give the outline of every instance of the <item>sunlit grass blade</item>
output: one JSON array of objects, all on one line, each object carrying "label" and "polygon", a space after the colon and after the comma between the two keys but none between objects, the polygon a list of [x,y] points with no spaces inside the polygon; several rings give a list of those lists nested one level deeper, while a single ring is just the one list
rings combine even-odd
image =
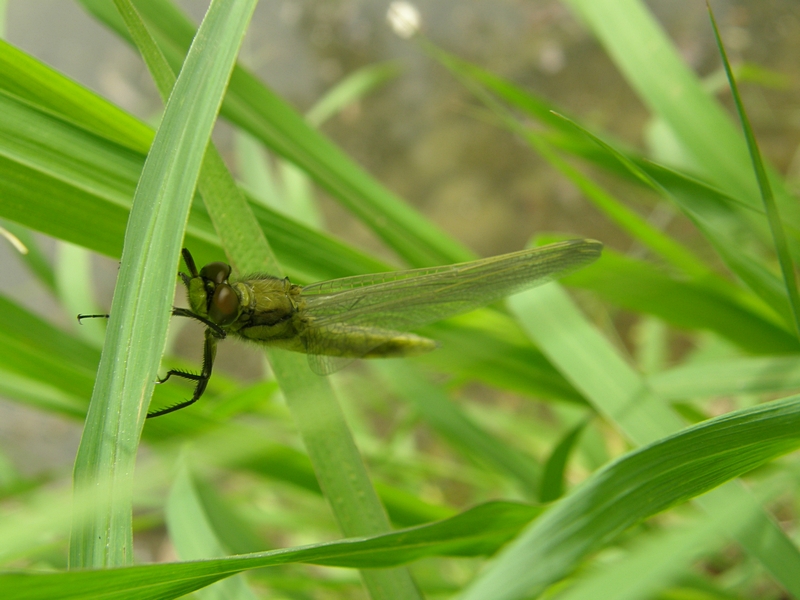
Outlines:
[{"label": "sunlit grass blade", "polygon": [[95,133],[137,152],[146,153],[152,141],[152,131],[145,125],[91,91],[62,76],[54,78],[50,67],[0,39],[0,88],[20,98],[39,104],[56,114],[62,115],[87,130]]},{"label": "sunlit grass blade", "polygon": [[126,232],[125,243],[106,341],[75,467],[74,476],[77,498],[85,488],[96,488],[105,492],[97,498],[89,519],[77,512],[70,547],[70,564],[74,567],[122,565],[132,561],[131,493],[136,451],[164,345],[174,289],[174,270],[202,158],[240,44],[255,3],[251,0],[213,1],[174,90],[139,181]]}]

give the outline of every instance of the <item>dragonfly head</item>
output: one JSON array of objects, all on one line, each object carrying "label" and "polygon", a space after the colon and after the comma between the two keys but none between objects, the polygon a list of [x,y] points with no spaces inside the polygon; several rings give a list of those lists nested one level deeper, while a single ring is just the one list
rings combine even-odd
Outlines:
[{"label": "dragonfly head", "polygon": [[200,316],[208,319],[212,322],[223,327],[231,324],[238,318],[241,312],[241,304],[238,296],[228,281],[231,271],[230,265],[222,262],[214,262],[206,265],[198,271],[188,251],[184,249],[183,253],[190,275],[181,274],[188,291],[188,300],[193,312]]}]

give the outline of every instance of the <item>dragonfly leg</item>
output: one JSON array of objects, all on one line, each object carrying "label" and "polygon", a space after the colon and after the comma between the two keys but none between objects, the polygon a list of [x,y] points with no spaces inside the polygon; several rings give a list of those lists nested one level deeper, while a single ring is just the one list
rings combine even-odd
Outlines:
[{"label": "dragonfly leg", "polygon": [[180,316],[196,320],[206,325],[209,329],[213,330],[214,336],[220,339],[225,339],[226,333],[221,327],[209,320],[192,312],[188,309],[183,308],[173,307],[172,312],[173,316]]},{"label": "dragonfly leg", "polygon": [[194,404],[203,394],[206,388],[211,375],[216,351],[217,337],[216,332],[210,329],[206,329],[205,335],[204,352],[202,370],[200,374],[195,374],[177,370],[170,370],[164,378],[158,380],[159,383],[165,383],[172,375],[197,382],[191,399],[159,410],[148,412],[147,418],[152,418],[171,413]]},{"label": "dragonfly leg", "polygon": [[77,317],[79,324],[82,324],[82,320],[84,319],[97,318],[109,318],[110,314],[78,314]]},{"label": "dragonfly leg", "polygon": [[[226,336],[226,332],[216,324],[211,321],[196,314],[187,309],[183,308],[173,307],[172,312],[173,316],[180,316],[194,319],[202,323],[214,331],[214,332],[219,339],[224,339]],[[108,319],[111,315],[107,314],[78,314],[77,319],[80,325],[83,319],[100,318]]]}]

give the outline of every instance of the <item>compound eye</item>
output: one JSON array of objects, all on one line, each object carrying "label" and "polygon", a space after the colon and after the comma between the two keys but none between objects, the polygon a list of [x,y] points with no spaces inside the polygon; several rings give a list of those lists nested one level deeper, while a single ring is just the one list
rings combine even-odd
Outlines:
[{"label": "compound eye", "polygon": [[200,270],[200,276],[204,278],[212,281],[216,284],[219,285],[226,282],[231,272],[231,268],[228,264],[221,262],[214,262],[206,265]]},{"label": "compound eye", "polygon": [[225,326],[234,322],[239,314],[239,300],[236,294],[230,285],[222,283],[218,286],[214,293],[208,313],[211,321],[221,326]]}]

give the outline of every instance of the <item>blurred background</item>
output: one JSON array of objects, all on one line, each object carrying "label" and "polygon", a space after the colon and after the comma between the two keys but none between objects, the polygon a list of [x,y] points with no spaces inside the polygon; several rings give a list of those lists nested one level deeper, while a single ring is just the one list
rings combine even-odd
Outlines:
[{"label": "blurred background", "polygon": [[[391,61],[399,67],[398,74],[340,111],[321,126],[324,132],[380,181],[482,257],[521,249],[536,232],[561,232],[598,239],[620,251],[638,252],[628,239],[583,199],[578,191],[511,134],[497,127],[457,81],[412,43],[397,37],[386,23],[387,2],[360,0],[304,1],[262,0],[257,9],[240,60],[299,111],[306,112],[342,79],[361,68]],[[597,43],[561,2],[546,0],[431,0],[415,3],[422,15],[424,32],[441,48],[528,88],[594,127],[608,132],[647,153],[651,136],[659,135],[645,110]],[[798,85],[800,74],[800,4],[791,0],[713,2],[731,62],[756,66],[741,90],[764,155],[795,184],[800,179]],[[139,57],[76,4],[62,0],[8,1],[5,7],[5,39],[148,122],[156,124],[162,104]],[[28,474],[69,467],[75,456],[81,425],[0,400],[0,449],[19,471]],[[689,64],[727,106],[731,105],[704,3],[693,0],[660,0],[647,3]],[[3,292],[66,328],[77,327],[74,314],[66,314],[26,273],[10,245],[0,241],[1,284]],[[357,222],[319,190],[312,191],[322,210],[324,228],[351,244],[365,248],[401,268],[402,264]],[[710,252],[687,221],[615,181],[614,191],[632,207],[706,257]],[[261,355],[244,347],[227,343],[220,352],[219,369],[250,378],[261,372]],[[106,310],[110,304],[117,264],[99,256],[92,262],[97,284],[96,304]],[[237,137],[221,122],[214,135],[230,166],[237,172]],[[200,332],[189,333],[187,358],[198,361]],[[207,2],[179,2],[198,21]],[[56,260],[56,242],[39,237],[48,256]]]}]

